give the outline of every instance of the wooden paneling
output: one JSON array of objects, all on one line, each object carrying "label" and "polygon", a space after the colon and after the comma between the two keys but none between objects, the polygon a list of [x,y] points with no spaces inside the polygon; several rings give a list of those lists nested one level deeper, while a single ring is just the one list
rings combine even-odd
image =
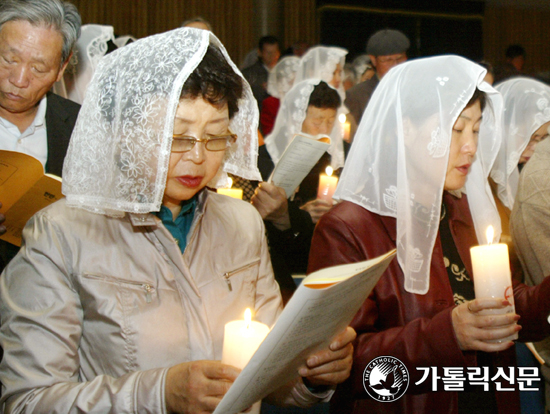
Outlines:
[{"label": "wooden paneling", "polygon": [[319,43],[319,21],[316,4],[316,0],[284,0],[284,35],[283,44],[288,47],[297,41],[304,41],[312,45]]},{"label": "wooden paneling", "polygon": [[130,34],[138,38],[166,31],[179,27],[184,20],[200,15],[211,23],[215,33],[226,47],[231,57],[238,65],[250,49],[257,45],[257,39],[253,38],[252,27],[252,0],[130,0],[70,0],[79,9],[84,24],[94,23],[112,25],[116,33],[121,35]]},{"label": "wooden paneling", "polygon": [[526,61],[524,71],[528,73],[536,73],[550,70],[550,31],[547,24],[550,20],[550,11],[546,10],[506,6],[487,5],[484,18],[484,47],[485,59],[494,64],[503,62],[507,46],[511,44],[520,44],[526,49]]}]

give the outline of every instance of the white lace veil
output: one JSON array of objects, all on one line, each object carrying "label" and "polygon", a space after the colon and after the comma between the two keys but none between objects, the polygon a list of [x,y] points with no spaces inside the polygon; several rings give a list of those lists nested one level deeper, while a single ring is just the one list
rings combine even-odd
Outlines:
[{"label": "white lace veil", "polygon": [[[307,79],[319,79],[325,81],[329,86],[338,63],[343,71],[345,63],[345,58],[348,52],[347,50],[339,47],[319,46],[311,48],[302,56],[295,80],[295,84]],[[328,152],[331,156],[331,165],[335,170],[344,166],[344,153],[343,140],[344,132],[337,118],[335,127],[330,135],[331,139],[331,145]],[[343,72],[342,73],[342,80],[337,90],[342,101],[342,105],[338,111],[338,115],[345,114],[349,112],[344,105],[345,96],[345,92],[343,84]]]},{"label": "white lace veil", "polygon": [[64,76],[65,85],[67,93],[67,98],[81,104],[83,101],[88,86],[100,60],[104,57],[108,49],[108,40],[114,41],[114,30],[112,26],[108,26],[93,24],[83,25],[81,35],[77,41],[76,45],[77,53],[77,64],[71,71],[67,71]]},{"label": "white lace veil", "polygon": [[[272,132],[264,138],[267,151],[275,165],[278,162],[285,149],[293,139],[294,135],[302,131],[302,125],[306,116],[310,96],[314,89],[321,81],[320,79],[308,79],[295,84],[286,94],[281,103]],[[338,122],[335,122],[335,127]]]},{"label": "white lace veil", "polygon": [[[345,58],[348,52],[347,50],[339,47],[318,46],[310,48],[302,57],[297,73],[295,82],[297,83],[310,78],[323,80],[327,83],[330,83],[337,65],[340,64],[340,67],[343,71],[345,63]],[[337,89],[343,102],[345,98],[345,92],[342,81]]]},{"label": "white lace veil", "polygon": [[[141,39],[115,51],[102,59],[90,84],[71,139],[63,170],[63,192],[66,196],[68,205],[110,215],[121,215],[125,212],[140,213],[158,211],[161,205],[167,176],[175,114],[184,82],[200,63],[210,43],[219,48],[234,71],[242,77],[221,43],[211,32],[192,28],[181,28],[172,31]],[[258,110],[249,85],[244,79],[243,97],[238,104],[239,109],[230,122],[230,128],[238,137],[237,141],[226,153],[223,166],[209,185],[215,187],[226,184],[228,172],[247,179],[260,180],[260,175],[257,169],[257,144]]]},{"label": "white lace veil", "polygon": [[491,172],[491,176],[497,185],[497,193],[499,198],[507,208],[512,209],[518,186],[519,176],[518,163],[522,153],[526,148],[533,133],[537,131],[542,125],[550,121],[550,87],[542,82],[533,79],[522,77],[517,77],[498,84],[495,89],[502,94],[504,103],[503,124],[503,141]]},{"label": "white lace veil", "polygon": [[351,201],[374,213],[397,218],[397,236],[396,241],[398,261],[405,275],[405,289],[410,293],[425,294],[429,290],[430,268],[432,253],[439,226],[440,212],[453,125],[477,88],[488,93],[488,102],[483,117],[477,151],[465,186],[478,240],[486,244],[485,232],[489,224],[494,226],[497,240],[500,236],[500,220],[487,180],[488,175],[500,143],[499,123],[502,104],[501,96],[483,80],[486,70],[473,62],[457,56],[441,56],[411,61],[395,67],[386,74],[374,92],[357,131],[334,197]]},{"label": "white lace veil", "polygon": [[286,93],[290,90],[293,85],[300,62],[300,58],[293,56],[286,56],[280,60],[271,70],[268,77],[267,90],[268,94],[278,99],[282,99]]}]

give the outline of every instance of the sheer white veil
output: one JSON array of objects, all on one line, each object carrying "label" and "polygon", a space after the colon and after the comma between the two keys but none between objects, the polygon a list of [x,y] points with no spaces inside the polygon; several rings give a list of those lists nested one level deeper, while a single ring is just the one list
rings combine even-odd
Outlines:
[{"label": "sheer white veil", "polygon": [[286,93],[290,90],[294,83],[300,62],[300,58],[293,56],[286,56],[281,59],[270,71],[268,78],[267,89],[268,94],[275,98],[282,99]]},{"label": "sheer white veil", "polygon": [[75,55],[71,60],[68,67],[61,80],[55,83],[53,92],[80,104],[83,102],[87,87],[100,60],[106,53],[108,49],[107,41],[111,40],[114,41],[114,30],[112,26],[93,24],[90,24],[81,26],[81,34],[75,45]]},{"label": "sheer white veil", "polygon": [[[295,80],[295,84],[307,79],[319,79],[325,81],[329,86],[335,71],[338,64],[343,71],[345,65],[345,58],[348,52],[347,50],[339,47],[327,46],[316,46],[311,48],[302,56]],[[328,152],[331,156],[331,165],[335,170],[344,166],[344,153],[343,140],[344,132],[337,118],[336,124],[330,136],[331,138],[331,145]],[[338,114],[346,114],[349,112],[344,105],[345,95],[345,90],[343,84],[343,72],[342,73],[342,80],[336,89],[338,92],[342,101]]]},{"label": "sheer white veil", "polygon": [[88,86],[100,60],[104,57],[108,49],[108,40],[114,41],[114,30],[112,26],[108,26],[95,24],[83,25],[81,35],[76,43],[77,53],[77,64],[73,71],[70,71],[64,75],[66,89],[68,98],[78,103],[82,104]]},{"label": "sheer white veil", "polygon": [[504,103],[503,124],[503,140],[494,165],[491,171],[491,176],[497,185],[497,193],[499,198],[507,208],[512,209],[518,186],[519,178],[518,163],[522,153],[526,148],[533,133],[537,131],[542,125],[550,121],[550,87],[542,82],[533,79],[522,77],[517,77],[498,84],[495,89],[502,94]]},{"label": "sheer white veil", "polygon": [[[306,116],[310,96],[314,89],[322,81],[319,79],[307,79],[294,85],[286,94],[281,103],[272,132],[268,135],[264,139],[267,150],[273,162],[277,163],[285,150],[292,140],[295,134],[300,133]],[[334,130],[338,127],[336,120]]]},{"label": "sheer white veil", "polygon": [[[66,196],[68,205],[103,214],[122,215],[126,212],[145,213],[159,210],[165,189],[175,114],[184,82],[200,63],[210,44],[218,48],[236,73],[242,77],[221,43],[211,32],[192,28],[182,28],[141,39],[115,51],[102,59],[88,88],[70,143],[63,170],[63,192]],[[230,128],[238,137],[237,142],[226,152],[224,162],[217,175],[209,184],[213,188],[227,183],[226,171],[250,180],[260,180],[257,168],[258,145],[257,140],[258,110],[249,85],[243,78],[244,88],[238,111],[230,122]]]},{"label": "sheer white veil", "polygon": [[500,236],[500,220],[488,183],[487,178],[500,144],[500,116],[502,108],[502,97],[483,80],[486,70],[473,62],[457,56],[439,56],[411,61],[395,67],[386,74],[373,94],[356,134],[334,197],[351,201],[374,213],[397,218],[397,251],[398,261],[405,275],[405,289],[410,293],[425,294],[429,290],[430,266],[433,248],[438,233],[442,199],[453,125],[477,88],[487,93],[488,101],[484,111],[477,151],[465,186],[478,240],[486,244],[485,232],[489,224],[494,226],[497,240]]},{"label": "sheer white veil", "polygon": [[[348,52],[347,50],[339,47],[319,46],[310,48],[302,57],[297,73],[295,82],[297,83],[307,79],[320,79],[330,84],[338,63],[343,72],[345,62],[345,58]],[[342,81],[340,84],[337,89],[343,103],[345,97],[345,92]]]}]

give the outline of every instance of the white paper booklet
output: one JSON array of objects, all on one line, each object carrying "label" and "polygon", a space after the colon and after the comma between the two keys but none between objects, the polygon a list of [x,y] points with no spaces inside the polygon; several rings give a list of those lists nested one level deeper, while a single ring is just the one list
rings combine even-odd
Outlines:
[{"label": "white paper booklet", "polygon": [[303,180],[330,146],[330,137],[323,134],[313,136],[305,133],[301,133],[294,136],[294,137],[281,156],[274,169],[268,181],[285,190],[287,198],[291,196]]},{"label": "white paper booklet", "polygon": [[270,332],[217,407],[213,414],[232,414],[240,412],[288,382],[295,380],[298,376],[298,368],[302,366],[309,355],[328,346],[334,337],[348,326],[352,319],[368,296],[395,255],[395,249],[386,254],[367,261],[342,265],[320,270],[309,275],[302,283],[294,294]]}]

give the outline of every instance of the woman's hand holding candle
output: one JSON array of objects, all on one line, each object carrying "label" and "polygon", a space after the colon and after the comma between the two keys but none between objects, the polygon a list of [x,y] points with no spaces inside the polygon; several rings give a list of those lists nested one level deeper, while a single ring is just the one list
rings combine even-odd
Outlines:
[{"label": "woman's hand holding candle", "polygon": [[513,342],[507,338],[521,330],[521,326],[516,323],[520,317],[514,313],[492,314],[489,315],[483,314],[483,311],[505,309],[510,306],[510,302],[502,298],[480,298],[460,305],[455,307],[452,312],[452,321],[453,327],[457,341],[461,350],[472,350],[488,352],[502,351],[512,346]]},{"label": "woman's hand holding candle", "polygon": [[225,365],[218,361],[193,361],[179,364],[170,368],[166,374],[165,387],[165,394],[166,412],[171,413],[204,412],[213,412],[240,372],[240,369],[231,366]]},{"label": "woman's hand holding candle", "polygon": [[493,244],[494,230],[491,225],[487,230],[487,245],[471,247],[474,286],[476,299],[462,304],[454,308],[452,312],[452,322],[455,335],[461,350],[476,350],[488,352],[502,351],[513,345],[512,339],[517,339],[517,333],[522,327],[516,324],[520,316],[515,314],[513,292],[507,246],[503,244]]}]

